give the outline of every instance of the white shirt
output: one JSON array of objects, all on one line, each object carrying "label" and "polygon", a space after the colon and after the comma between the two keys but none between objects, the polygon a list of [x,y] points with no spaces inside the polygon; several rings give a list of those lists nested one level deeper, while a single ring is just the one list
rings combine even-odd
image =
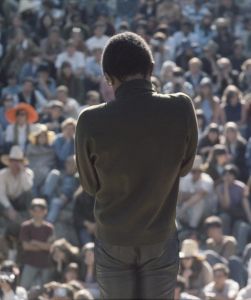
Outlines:
[{"label": "white shirt", "polygon": [[208,193],[208,194],[212,193],[213,189],[213,179],[206,173],[201,173],[201,177],[196,181],[195,182],[192,180],[193,178],[192,174],[190,173],[185,176],[186,177],[181,177],[180,182],[179,188],[180,192],[191,193],[195,193],[202,190]]},{"label": "white shirt", "polygon": [[104,48],[106,44],[109,39],[109,37],[105,35],[103,35],[100,37],[93,36],[88,39],[87,38],[86,45],[89,51],[91,51],[96,48],[100,48],[102,49]]},{"label": "white shirt", "polygon": [[83,53],[79,51],[75,51],[73,55],[71,56],[65,51],[57,56],[56,60],[55,65],[57,69],[60,69],[63,63],[65,62],[69,62],[71,65],[74,72],[75,72],[80,69],[84,68],[85,64],[85,57]]},{"label": "white shirt", "polygon": [[11,172],[9,168],[5,168],[1,170],[0,171],[0,202],[5,208],[9,208],[11,206],[10,199],[13,199],[21,195],[22,192],[28,191],[32,188],[34,175],[32,170],[28,168],[24,168],[24,170],[20,172],[17,176],[14,176]]},{"label": "white shirt", "polygon": [[239,284],[233,280],[231,279],[227,279],[226,281],[223,289],[222,292],[218,292],[215,287],[215,282],[212,282],[205,286],[204,291],[205,294],[210,293],[216,293],[222,296],[224,296],[228,298],[234,298],[236,297],[239,290]]}]

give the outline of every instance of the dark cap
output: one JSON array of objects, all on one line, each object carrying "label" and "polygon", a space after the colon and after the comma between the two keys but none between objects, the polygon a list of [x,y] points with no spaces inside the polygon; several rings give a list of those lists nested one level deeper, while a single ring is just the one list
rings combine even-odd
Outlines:
[{"label": "dark cap", "polygon": [[45,199],[39,198],[34,198],[31,203],[31,209],[37,206],[40,207],[44,208],[45,210],[47,207],[47,203]]}]

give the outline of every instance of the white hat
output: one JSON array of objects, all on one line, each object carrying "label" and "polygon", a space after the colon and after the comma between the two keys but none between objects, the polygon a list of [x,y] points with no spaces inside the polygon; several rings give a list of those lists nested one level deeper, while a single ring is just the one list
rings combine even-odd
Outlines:
[{"label": "white hat", "polygon": [[3,155],[1,156],[1,160],[3,164],[8,166],[11,159],[15,160],[19,160],[24,162],[23,163],[26,165],[28,164],[28,160],[25,156],[24,158],[24,154],[22,150],[19,145],[13,145],[11,149],[9,155]]},{"label": "white hat", "polygon": [[195,240],[191,239],[185,239],[182,243],[182,245],[181,250],[179,254],[180,258],[189,258],[196,257],[202,259],[206,258],[204,257],[206,256],[201,255],[199,251],[198,243]]},{"label": "white hat", "polygon": [[201,156],[200,155],[196,155],[194,161],[192,168],[192,170],[198,170],[196,169],[202,170],[203,161]]}]

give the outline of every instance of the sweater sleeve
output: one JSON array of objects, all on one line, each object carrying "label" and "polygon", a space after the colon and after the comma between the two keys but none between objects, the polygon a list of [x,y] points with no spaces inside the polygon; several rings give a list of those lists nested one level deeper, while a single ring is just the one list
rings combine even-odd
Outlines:
[{"label": "sweater sleeve", "polygon": [[192,101],[191,98],[184,94],[183,93],[183,97],[185,97],[187,101],[186,102],[186,115],[188,116],[187,121],[187,126],[188,130],[186,147],[183,160],[181,166],[180,172],[180,176],[184,176],[188,174],[190,171],[192,167],[196,153],[197,149],[198,139],[198,127],[197,120],[195,112],[195,109]]},{"label": "sweater sleeve", "polygon": [[79,174],[80,182],[85,192],[92,196],[96,194],[99,185],[98,181],[98,177],[94,166],[95,160],[95,156],[92,150],[93,140],[88,131],[88,120],[86,116],[88,112],[87,111],[83,111],[80,116],[77,123],[75,140],[76,160],[77,167]]}]

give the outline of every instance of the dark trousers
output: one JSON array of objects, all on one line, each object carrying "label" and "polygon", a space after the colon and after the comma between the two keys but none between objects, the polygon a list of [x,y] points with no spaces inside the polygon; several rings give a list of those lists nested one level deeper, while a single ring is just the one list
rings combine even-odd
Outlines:
[{"label": "dark trousers", "polygon": [[156,244],[137,246],[125,246],[111,245],[96,238],[95,247],[95,257],[97,281],[99,286],[102,299],[173,299],[179,265],[179,243],[176,232],[175,235],[163,242]]}]

